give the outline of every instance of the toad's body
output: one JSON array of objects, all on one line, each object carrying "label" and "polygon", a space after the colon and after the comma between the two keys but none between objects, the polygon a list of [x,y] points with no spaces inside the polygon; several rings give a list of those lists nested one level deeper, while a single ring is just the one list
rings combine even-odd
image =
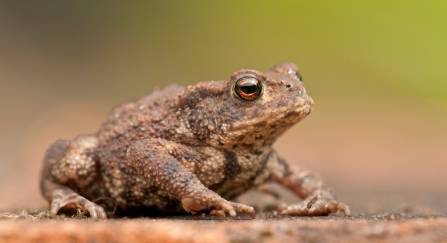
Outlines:
[{"label": "toad's body", "polygon": [[307,94],[300,80],[297,66],[290,63],[282,63],[263,73],[253,70],[241,70],[233,74],[229,81],[218,81],[204,82],[184,89],[178,86],[170,86],[154,92],[138,100],[116,107],[96,134],[79,136],[72,141],[60,140],[53,144],[45,155],[41,186],[43,194],[51,203],[51,212],[53,216],[62,208],[79,207],[89,212],[92,217],[106,218],[103,206],[107,208],[108,202],[100,206],[92,201],[112,197],[121,212],[137,209],[145,209],[151,211],[169,211],[208,212],[223,217],[227,212],[233,217],[238,211],[255,215],[252,207],[228,201],[251,188],[257,187],[268,181],[275,181],[289,188],[304,200],[297,204],[282,208],[280,212],[284,214],[311,215],[322,215],[339,211],[349,214],[349,208],[343,204],[336,202],[330,189],[319,179],[310,172],[300,169],[292,171],[286,163],[278,157],[272,146],[274,140],[287,129],[301,120],[310,113],[313,101]]}]

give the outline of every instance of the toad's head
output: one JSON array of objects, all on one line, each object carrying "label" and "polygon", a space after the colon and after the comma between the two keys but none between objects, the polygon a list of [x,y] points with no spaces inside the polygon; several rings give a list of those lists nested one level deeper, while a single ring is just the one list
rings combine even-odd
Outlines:
[{"label": "toad's head", "polygon": [[270,146],[279,135],[296,123],[303,119],[312,111],[313,101],[308,95],[301,80],[297,65],[291,63],[279,63],[265,73],[249,69],[243,69],[234,73],[228,81],[215,81],[200,83],[187,89],[179,98],[176,107],[183,111],[179,113],[185,122],[185,127],[201,140],[217,147],[228,147],[237,144],[245,145]]}]

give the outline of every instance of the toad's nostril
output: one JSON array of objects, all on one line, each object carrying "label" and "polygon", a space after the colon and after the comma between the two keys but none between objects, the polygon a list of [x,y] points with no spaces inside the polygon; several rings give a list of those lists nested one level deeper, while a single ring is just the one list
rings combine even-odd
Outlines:
[{"label": "toad's nostril", "polygon": [[284,86],[288,89],[292,87],[292,85],[288,84],[287,84]]}]

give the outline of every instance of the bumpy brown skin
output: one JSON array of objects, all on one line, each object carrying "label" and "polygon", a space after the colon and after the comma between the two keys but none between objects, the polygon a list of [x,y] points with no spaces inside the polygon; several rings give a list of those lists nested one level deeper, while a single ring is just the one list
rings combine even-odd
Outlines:
[{"label": "bumpy brown skin", "polygon": [[[234,218],[236,212],[249,214],[254,218],[255,212],[252,207],[228,201],[251,188],[258,187],[268,181],[274,181],[283,185],[304,199],[297,204],[279,208],[281,214],[298,215],[325,215],[335,212],[342,212],[346,215],[350,214],[349,207],[336,201],[333,192],[320,178],[303,169],[291,170],[285,161],[280,158],[271,146],[278,136],[310,113],[314,102],[307,94],[299,78],[298,67],[292,63],[281,63],[264,73],[255,70],[243,69],[233,74],[229,81],[218,81],[204,82],[184,89],[174,85],[166,87],[132,102],[121,105],[113,109],[97,133],[93,135],[81,135],[71,141],[58,140],[46,152],[41,182],[41,190],[44,196],[51,204],[51,213],[54,217],[60,209],[80,208],[89,212],[91,218],[106,218],[106,211],[110,211],[114,203],[123,214],[132,210],[176,212],[184,211],[201,214],[205,212],[222,217],[227,213]],[[263,85],[259,98],[248,101],[235,94],[236,81],[247,77],[256,79]],[[103,206],[95,203],[99,198]],[[111,198],[114,202],[109,201],[104,198]]]}]

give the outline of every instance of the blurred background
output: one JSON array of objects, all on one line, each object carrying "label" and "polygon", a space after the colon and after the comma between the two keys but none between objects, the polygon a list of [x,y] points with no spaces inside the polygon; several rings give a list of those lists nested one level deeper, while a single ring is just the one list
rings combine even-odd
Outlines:
[{"label": "blurred background", "polygon": [[312,115],[281,137],[274,147],[289,161],[319,172],[338,193],[339,200],[350,204],[354,212],[374,212],[418,209],[424,212],[447,212],[447,1],[191,1],[0,1],[0,210],[23,207],[31,208],[46,207],[46,202],[39,196],[38,183],[43,155],[48,146],[58,138],[71,139],[77,135],[95,132],[110,109],[119,103],[137,98],[160,86],[172,83],[187,85],[209,80],[228,79],[233,72],[243,68],[266,70],[278,62],[294,62],[299,65],[306,87],[316,104]]}]

